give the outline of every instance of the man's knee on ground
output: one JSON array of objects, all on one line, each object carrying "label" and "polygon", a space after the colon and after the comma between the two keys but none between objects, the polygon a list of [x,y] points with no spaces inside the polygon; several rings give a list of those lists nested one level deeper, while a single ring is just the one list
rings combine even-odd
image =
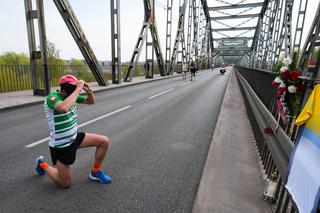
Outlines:
[{"label": "man's knee on ground", "polygon": [[57,184],[60,186],[60,187],[66,189],[71,187],[72,185],[72,180],[70,179],[71,180],[67,179],[69,180],[63,180]]}]

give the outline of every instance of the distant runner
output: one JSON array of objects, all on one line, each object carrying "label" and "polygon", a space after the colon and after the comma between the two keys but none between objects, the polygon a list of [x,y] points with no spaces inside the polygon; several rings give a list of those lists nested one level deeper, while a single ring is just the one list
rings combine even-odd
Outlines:
[{"label": "distant runner", "polygon": [[[90,147],[95,146],[96,148],[94,165],[89,175],[90,179],[99,181],[105,184],[111,183],[111,178],[101,170],[103,159],[104,159],[110,143],[110,139],[106,136],[89,133],[78,132],[77,121],[77,112],[76,103],[93,104],[95,103],[95,97],[92,90],[88,84],[81,80],[77,80],[77,78],[72,75],[63,75],[59,82],[61,89],[60,91],[52,92],[46,97],[44,104],[44,112],[49,126],[50,134],[49,146],[53,165],[56,167],[50,166],[44,159],[42,155],[36,159],[36,170],[40,176],[44,175],[46,173],[59,186],[63,188],[68,188],[72,185],[71,166],[75,162],[76,152],[78,148]],[[80,95],[82,88],[87,93],[87,97]]]},{"label": "distant runner", "polygon": [[188,72],[188,67],[187,63],[183,63],[182,66],[182,80],[186,80],[187,70]]},{"label": "distant runner", "polygon": [[197,70],[196,66],[193,60],[191,60],[190,67],[191,77],[190,75],[191,79],[190,79],[192,82],[193,78],[195,78],[195,74]]}]

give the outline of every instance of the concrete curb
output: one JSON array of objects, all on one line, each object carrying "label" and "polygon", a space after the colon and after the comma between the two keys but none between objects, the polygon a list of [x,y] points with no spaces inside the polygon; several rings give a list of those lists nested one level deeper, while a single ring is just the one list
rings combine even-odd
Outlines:
[{"label": "concrete curb", "polygon": [[[270,205],[262,200],[260,194],[264,189],[264,184],[260,176],[260,169],[256,159],[256,149],[250,141],[249,133],[251,128],[249,120],[247,118],[247,113],[244,104],[239,107],[239,100],[243,98],[235,83],[236,80],[235,71],[233,71],[230,76],[219,113],[216,125],[208,151],[208,153],[201,177],[198,187],[195,199],[193,204],[192,213],[227,212],[266,212],[270,213]],[[236,121],[241,121],[246,118],[247,122],[240,123]]]},{"label": "concrete curb", "polygon": [[[205,164],[203,168],[202,175],[201,173],[200,181],[198,185],[198,187],[195,198],[193,204],[192,211],[190,212],[194,213],[197,213],[196,206],[198,205],[199,189],[201,183],[203,179],[203,176],[206,163],[210,154],[211,146],[213,146],[212,141],[213,141],[213,137],[215,133],[215,131],[213,131],[213,132],[210,144],[209,146],[207,155]],[[222,107],[225,101],[226,93],[226,91],[229,85],[231,78],[232,73],[230,73],[235,71],[234,70],[233,68],[232,71],[228,71],[230,72],[228,81],[227,85],[225,89],[224,94],[220,107],[219,113],[216,120],[215,124],[216,125],[212,128],[215,129],[218,123],[217,123],[219,119],[221,113]]]},{"label": "concrete curb", "polygon": [[[153,79],[148,80],[146,81],[136,82],[129,84],[123,84],[118,86],[112,87],[111,88],[107,86],[106,88],[102,88],[98,90],[94,90],[94,93],[97,93],[109,90],[118,89],[116,88],[121,88],[125,87],[138,85],[150,82],[155,81],[163,80],[172,78],[179,77],[182,75],[180,74],[176,74],[178,75],[169,76]],[[15,109],[23,108],[23,107],[35,105],[43,103],[43,100],[38,100],[36,101],[32,101],[27,103],[19,104],[11,106],[4,107],[0,108],[0,113],[3,112]],[[80,94],[84,94],[86,93],[82,93]]]}]

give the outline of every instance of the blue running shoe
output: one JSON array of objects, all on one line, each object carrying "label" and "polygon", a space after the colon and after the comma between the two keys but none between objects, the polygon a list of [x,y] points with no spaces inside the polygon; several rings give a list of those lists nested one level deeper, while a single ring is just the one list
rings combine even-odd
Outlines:
[{"label": "blue running shoe", "polygon": [[104,184],[107,184],[111,182],[111,177],[110,177],[107,175],[101,170],[99,170],[99,171],[95,173],[92,170],[89,176],[91,178],[89,179],[96,180],[97,180]]},{"label": "blue running shoe", "polygon": [[39,156],[36,160],[36,165],[35,169],[39,175],[40,176],[44,175],[45,173],[45,171],[40,167],[40,163],[44,162],[44,157],[43,156]]}]

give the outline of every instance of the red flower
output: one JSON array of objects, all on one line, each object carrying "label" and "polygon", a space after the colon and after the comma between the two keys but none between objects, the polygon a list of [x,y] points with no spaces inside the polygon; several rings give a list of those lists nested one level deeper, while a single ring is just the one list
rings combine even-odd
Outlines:
[{"label": "red flower", "polygon": [[302,84],[301,84],[297,86],[297,90],[295,90],[299,93],[304,93],[306,89],[306,87]]},{"label": "red flower", "polygon": [[285,87],[278,87],[277,89],[278,93],[284,92],[288,89]]},{"label": "red flower", "polygon": [[308,65],[309,68],[315,68],[316,66],[316,61],[314,60],[310,60],[309,64]]},{"label": "red flower", "polygon": [[267,134],[273,134],[273,132],[272,128],[268,127],[264,129],[264,132]]},{"label": "red flower", "polygon": [[290,72],[289,71],[285,71],[280,74],[283,79],[288,79],[290,76]]},{"label": "red flower", "polygon": [[294,81],[297,80],[300,75],[300,74],[301,73],[296,70],[292,70],[290,74],[290,79]]},{"label": "red flower", "polygon": [[280,84],[275,81],[273,81],[272,84],[272,86],[276,86]]}]

